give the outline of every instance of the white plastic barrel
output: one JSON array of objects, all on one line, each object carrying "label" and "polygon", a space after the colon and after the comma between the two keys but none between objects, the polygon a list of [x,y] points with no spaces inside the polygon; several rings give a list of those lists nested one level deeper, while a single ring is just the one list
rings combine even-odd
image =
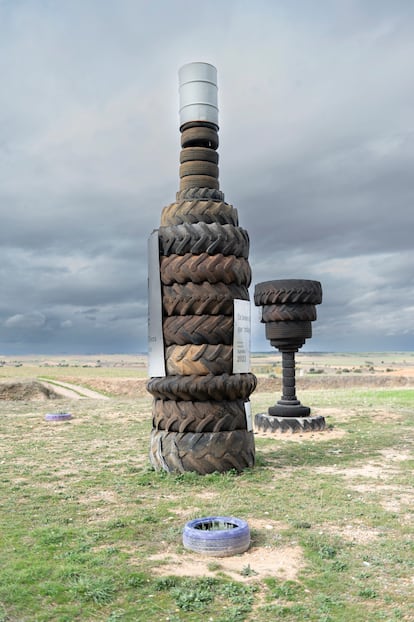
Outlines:
[{"label": "white plastic barrel", "polygon": [[215,67],[209,63],[199,62],[193,62],[182,66],[179,71],[179,85],[180,105],[179,109],[180,117],[180,127],[188,122],[201,121],[213,123],[218,127],[217,77],[217,71]]}]

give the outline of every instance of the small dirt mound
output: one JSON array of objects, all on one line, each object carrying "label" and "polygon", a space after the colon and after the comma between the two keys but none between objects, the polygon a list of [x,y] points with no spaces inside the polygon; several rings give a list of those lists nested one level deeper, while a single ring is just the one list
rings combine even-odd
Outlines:
[{"label": "small dirt mound", "polygon": [[52,389],[35,380],[31,381],[16,381],[0,382],[0,400],[5,400],[16,401],[20,400],[25,401],[44,401],[54,399],[59,399],[60,396]]}]

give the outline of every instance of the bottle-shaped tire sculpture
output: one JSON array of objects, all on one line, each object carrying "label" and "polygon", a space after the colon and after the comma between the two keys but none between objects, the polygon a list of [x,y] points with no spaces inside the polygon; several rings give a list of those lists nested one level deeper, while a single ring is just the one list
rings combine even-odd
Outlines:
[{"label": "bottle-shaped tire sculpture", "polygon": [[[215,68],[204,63],[191,63],[180,69],[180,122],[181,140],[180,167],[180,187],[174,202],[163,209],[158,233],[162,307],[162,327],[166,376],[150,378],[146,388],[153,396],[153,424],[150,441],[150,460],[154,468],[174,472],[196,471],[201,474],[234,469],[240,471],[254,465],[254,440],[249,418],[249,397],[256,387],[256,377],[250,373],[233,373],[234,300],[249,300],[248,288],[251,281],[251,270],[248,262],[249,240],[247,232],[239,226],[237,210],[226,202],[219,188],[217,89]],[[203,96],[200,100],[194,95],[200,88]]]},{"label": "bottle-shaped tire sculpture", "polygon": [[316,306],[322,302],[322,288],[319,281],[292,279],[285,279],[262,282],[255,286],[254,301],[257,306],[262,306],[262,322],[265,323],[266,337],[282,354],[282,377],[283,393],[281,399],[273,406],[269,407],[267,414],[260,413],[255,415],[255,429],[267,432],[286,431],[295,432],[300,431],[321,430],[325,428],[325,419],[321,416],[311,416],[311,408],[303,406],[296,396],[295,377],[295,354],[312,335],[312,327],[311,322],[317,319]]}]

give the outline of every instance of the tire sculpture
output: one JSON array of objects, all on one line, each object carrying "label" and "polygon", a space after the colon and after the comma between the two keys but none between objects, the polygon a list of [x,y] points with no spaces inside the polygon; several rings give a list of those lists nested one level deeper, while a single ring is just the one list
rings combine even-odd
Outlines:
[{"label": "tire sculpture", "polygon": [[272,345],[282,352],[283,392],[281,399],[273,406],[268,409],[268,414],[260,413],[255,415],[255,428],[267,432],[295,432],[325,429],[325,419],[321,416],[310,416],[311,408],[302,405],[296,396],[295,385],[295,354],[304,343],[306,339],[312,336],[311,322],[316,319],[316,309],[314,305],[322,303],[322,290],[320,282],[307,280],[292,279],[269,281],[257,284],[255,288],[254,301],[257,306],[262,306],[262,321],[265,325],[266,336]]},{"label": "tire sculpture", "polygon": [[162,323],[166,376],[150,378],[146,388],[153,397],[152,420],[153,425],[150,441],[150,461],[155,469],[171,472],[195,471],[202,474],[233,469],[239,471],[253,466],[255,456],[254,439],[248,419],[249,397],[256,387],[256,377],[250,373],[233,373],[234,300],[249,300],[248,288],[251,281],[251,270],[248,262],[249,234],[239,226],[237,210],[226,202],[219,186],[218,125],[208,121],[190,121],[181,125],[180,186],[174,202],[163,209],[158,233],[162,307]]}]

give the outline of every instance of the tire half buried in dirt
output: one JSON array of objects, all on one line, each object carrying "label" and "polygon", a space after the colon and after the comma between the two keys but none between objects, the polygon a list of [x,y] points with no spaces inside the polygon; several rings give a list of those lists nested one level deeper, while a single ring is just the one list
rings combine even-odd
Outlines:
[{"label": "tire half buried in dirt", "polygon": [[187,549],[211,556],[224,557],[240,554],[244,552],[249,548],[250,542],[250,531],[246,521],[232,517],[213,516],[199,519],[195,519],[187,522],[183,530],[183,546]]}]

